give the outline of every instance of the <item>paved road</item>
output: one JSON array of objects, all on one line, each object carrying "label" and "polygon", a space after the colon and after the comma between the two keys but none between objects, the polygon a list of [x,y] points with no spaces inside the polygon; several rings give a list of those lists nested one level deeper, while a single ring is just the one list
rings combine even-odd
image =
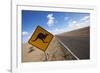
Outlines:
[{"label": "paved road", "polygon": [[57,38],[69,48],[79,59],[89,59],[90,57],[90,43],[89,36],[85,37],[71,37],[65,36],[67,37],[61,36],[56,36]]}]

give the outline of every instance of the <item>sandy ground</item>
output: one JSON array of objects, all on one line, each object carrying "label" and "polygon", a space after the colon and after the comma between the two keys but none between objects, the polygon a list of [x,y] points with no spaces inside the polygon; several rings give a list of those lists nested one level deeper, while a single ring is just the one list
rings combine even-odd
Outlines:
[{"label": "sandy ground", "polygon": [[[22,62],[33,62],[46,61],[56,61],[69,60],[75,60],[75,59],[68,50],[64,50],[66,49],[60,44],[56,38],[53,38],[53,39],[45,52],[45,53],[37,48],[27,43],[22,44]],[[29,53],[29,52],[31,48],[32,51]]]}]

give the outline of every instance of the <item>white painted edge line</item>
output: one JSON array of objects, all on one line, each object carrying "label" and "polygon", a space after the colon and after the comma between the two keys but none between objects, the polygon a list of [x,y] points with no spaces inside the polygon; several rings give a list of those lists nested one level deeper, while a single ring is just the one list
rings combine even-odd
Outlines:
[{"label": "white painted edge line", "polygon": [[69,52],[78,60],[80,59],[67,47],[62,41],[58,39],[58,40]]}]

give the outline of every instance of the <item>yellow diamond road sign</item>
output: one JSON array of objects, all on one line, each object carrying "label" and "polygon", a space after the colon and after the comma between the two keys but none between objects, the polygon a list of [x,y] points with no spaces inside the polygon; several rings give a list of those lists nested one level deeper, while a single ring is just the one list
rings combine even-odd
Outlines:
[{"label": "yellow diamond road sign", "polygon": [[32,35],[28,42],[30,44],[38,48],[43,51],[47,51],[46,50],[50,43],[53,38],[53,35],[51,33],[39,26],[38,25],[35,31]]}]

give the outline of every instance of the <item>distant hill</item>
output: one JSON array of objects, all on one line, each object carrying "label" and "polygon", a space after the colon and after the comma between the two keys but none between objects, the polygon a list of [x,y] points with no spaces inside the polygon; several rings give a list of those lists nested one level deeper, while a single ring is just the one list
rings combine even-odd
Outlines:
[{"label": "distant hill", "polygon": [[71,36],[76,37],[74,36],[79,37],[88,37],[90,34],[90,27],[86,27],[82,28],[75,30],[67,32],[62,33],[55,36],[70,36],[73,37]]}]

